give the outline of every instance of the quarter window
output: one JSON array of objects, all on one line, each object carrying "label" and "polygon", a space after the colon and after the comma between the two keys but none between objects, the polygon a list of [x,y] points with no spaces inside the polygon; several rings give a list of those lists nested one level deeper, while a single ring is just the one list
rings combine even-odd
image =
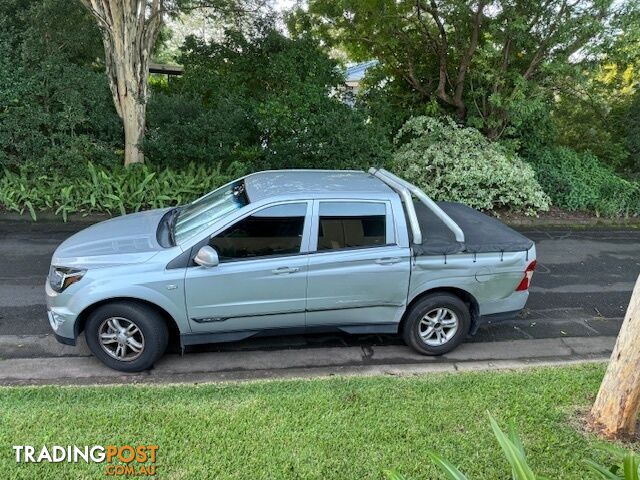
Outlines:
[{"label": "quarter window", "polygon": [[386,245],[386,207],[384,203],[356,202],[320,202],[318,234],[318,251],[334,250],[346,248]]},{"label": "quarter window", "polygon": [[221,261],[279,255],[296,254],[300,252],[306,211],[307,207],[306,203],[280,205],[264,209],[239,221],[222,232],[211,238],[209,245],[216,249]]}]

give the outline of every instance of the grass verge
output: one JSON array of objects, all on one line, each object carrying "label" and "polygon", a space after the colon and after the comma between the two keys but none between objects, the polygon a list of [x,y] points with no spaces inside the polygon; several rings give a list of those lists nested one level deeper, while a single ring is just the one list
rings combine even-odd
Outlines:
[{"label": "grass verge", "polygon": [[105,466],[93,464],[16,464],[12,445],[41,445],[159,444],[157,468],[160,478],[235,478],[383,479],[383,469],[395,469],[413,479],[443,478],[428,459],[427,452],[434,449],[473,479],[511,478],[509,468],[490,430],[487,411],[503,426],[513,422],[522,437],[534,471],[550,478],[575,479],[589,478],[584,459],[593,459],[607,463],[606,455],[596,447],[603,443],[577,432],[572,416],[591,402],[605,371],[601,365],[535,369],[519,372],[484,372],[414,377],[344,378],[185,386],[45,387],[0,387],[0,468],[3,478],[104,478]]}]

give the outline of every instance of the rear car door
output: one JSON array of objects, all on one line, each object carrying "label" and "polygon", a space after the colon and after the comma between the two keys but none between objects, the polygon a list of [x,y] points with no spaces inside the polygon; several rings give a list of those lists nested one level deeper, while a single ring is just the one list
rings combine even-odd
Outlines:
[{"label": "rear car door", "polygon": [[208,268],[194,266],[187,269],[185,284],[187,310],[193,332],[234,332],[275,328],[304,327],[307,265],[308,257],[302,253],[308,246],[310,224],[311,202],[299,201],[265,207],[243,218],[211,237],[208,244],[218,252],[220,262],[219,266]]},{"label": "rear car door", "polygon": [[308,268],[307,291],[307,328],[320,327],[327,325],[360,326],[389,324],[390,328],[398,322],[406,304],[410,273],[410,250],[396,244],[395,225],[391,205],[388,201],[328,200],[316,200],[314,204]]}]

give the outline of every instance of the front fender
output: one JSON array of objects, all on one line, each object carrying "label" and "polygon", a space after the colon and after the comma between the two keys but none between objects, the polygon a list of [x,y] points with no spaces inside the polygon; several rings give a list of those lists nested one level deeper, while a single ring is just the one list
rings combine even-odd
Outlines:
[{"label": "front fender", "polygon": [[[187,333],[191,331],[186,312],[184,296],[184,279],[167,282],[157,282],[151,285],[128,285],[114,288],[112,282],[96,282],[75,293],[68,304],[69,310],[77,312],[78,318],[82,318],[86,311],[97,304],[117,300],[137,300],[150,303],[164,310],[172,317],[181,333]],[[75,329],[76,335],[80,330],[80,325],[76,324]]]}]

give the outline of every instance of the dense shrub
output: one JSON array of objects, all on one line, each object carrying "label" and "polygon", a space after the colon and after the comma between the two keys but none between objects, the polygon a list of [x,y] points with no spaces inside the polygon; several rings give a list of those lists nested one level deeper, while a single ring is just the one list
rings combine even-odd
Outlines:
[{"label": "dense shrub", "polygon": [[489,210],[508,208],[532,214],[549,209],[549,199],[536,180],[534,170],[514,154],[510,154],[498,144],[490,142],[477,129],[461,127],[451,120],[422,116],[412,118],[400,129],[396,140],[400,145],[392,160],[392,168],[396,173],[417,184],[434,199],[461,202],[478,209]]},{"label": "dense shrub", "polygon": [[625,145],[630,154],[629,163],[637,176],[640,171],[640,87],[637,87],[630,103],[630,107],[625,119]]},{"label": "dense shrub", "polygon": [[72,175],[84,169],[87,161],[111,166],[122,161],[118,153],[122,143],[121,125],[114,108],[105,73],[97,61],[103,51],[95,21],[80,3],[60,0],[9,0],[0,3],[0,166],[11,169],[28,164],[33,174],[42,174],[54,170]]},{"label": "dense shrub", "polygon": [[110,169],[88,164],[84,170],[84,174],[75,176],[72,181],[66,176],[58,173],[42,174],[35,177],[27,166],[20,167],[16,173],[5,170],[0,178],[0,203],[5,209],[22,213],[28,211],[33,219],[37,219],[37,211],[52,211],[62,216],[66,220],[69,213],[86,213],[97,212],[115,215],[151,208],[161,208],[167,206],[186,203],[243,174],[240,170],[222,172],[220,168],[214,168],[190,164],[177,171],[156,168],[146,165],[135,165]]},{"label": "dense shrub", "polygon": [[185,68],[184,76],[171,82],[162,92],[154,91],[149,104],[147,123],[149,131],[143,146],[146,155],[158,164],[174,167],[190,161],[215,165],[241,161],[253,169],[286,168],[366,168],[373,164],[382,164],[388,159],[391,145],[382,131],[368,120],[363,113],[346,105],[335,95],[343,81],[338,65],[322,49],[318,42],[309,37],[287,38],[267,21],[257,23],[254,28],[244,32],[228,31],[220,41],[206,42],[193,38],[186,40],[181,61]]},{"label": "dense shrub", "polygon": [[245,111],[238,102],[228,101],[221,101],[214,106],[207,106],[197,96],[175,92],[158,91],[153,93],[147,108],[147,117],[148,131],[143,145],[143,149],[148,161],[157,165],[175,169],[191,162],[206,165],[229,164],[235,161],[252,163],[259,154],[258,137]]},{"label": "dense shrub", "polygon": [[57,170],[73,176],[90,161],[105,165],[114,165],[123,161],[116,151],[120,148],[120,127],[103,74],[86,68],[68,64],[44,63],[39,71],[32,71],[19,66],[5,75],[0,75],[0,107],[1,113],[0,144],[0,167],[13,168],[27,164],[35,175]]},{"label": "dense shrub", "polygon": [[539,150],[529,158],[536,171],[538,180],[550,197],[555,205],[570,210],[589,210],[603,216],[640,215],[640,185],[636,182],[629,181],[619,176],[608,166],[599,161],[597,157],[588,152],[580,153],[567,147],[550,147]]}]

